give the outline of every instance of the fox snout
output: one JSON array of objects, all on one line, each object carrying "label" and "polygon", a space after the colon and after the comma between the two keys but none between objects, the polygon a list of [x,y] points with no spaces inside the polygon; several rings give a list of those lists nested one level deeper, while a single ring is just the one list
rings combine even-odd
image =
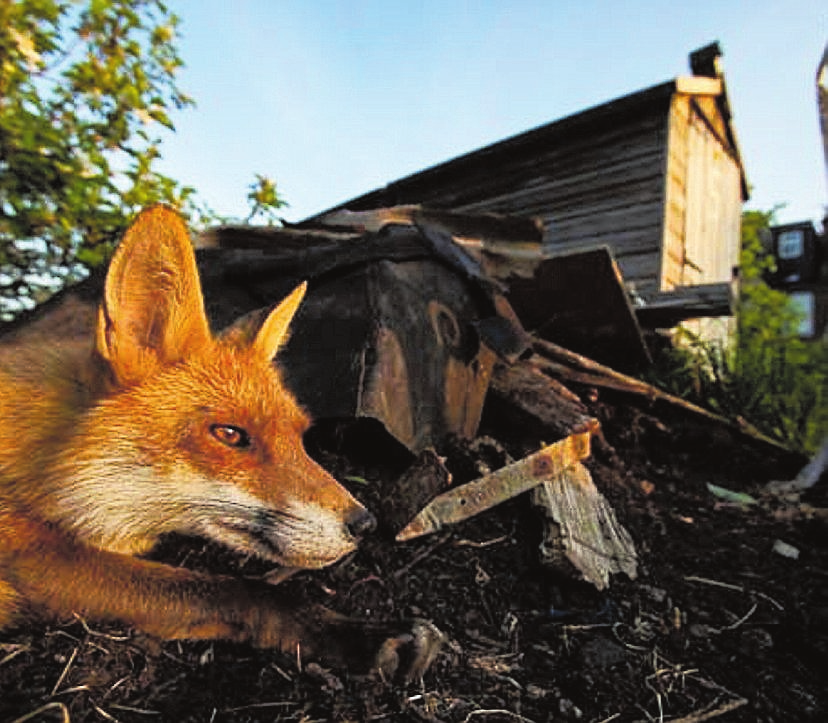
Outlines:
[{"label": "fox snout", "polygon": [[277,554],[273,556],[274,560],[286,566],[300,568],[318,568],[326,566],[355,550],[361,538],[376,528],[376,519],[368,510],[360,505],[353,508],[343,517],[317,506],[298,505],[292,507],[292,511],[272,533],[277,540]]},{"label": "fox snout", "polygon": [[372,532],[376,529],[377,521],[374,515],[365,508],[363,507],[354,511],[346,518],[345,522],[346,528],[352,537],[358,540],[362,538],[363,536]]},{"label": "fox snout", "polygon": [[358,502],[343,488],[331,478],[331,482],[348,502],[347,506],[333,506],[327,501],[291,500],[276,513],[268,512],[263,517],[264,524],[260,529],[264,531],[267,539],[264,545],[256,546],[259,555],[290,567],[303,568],[317,568],[326,566],[355,550],[361,539],[376,528],[376,519],[373,514]]}]

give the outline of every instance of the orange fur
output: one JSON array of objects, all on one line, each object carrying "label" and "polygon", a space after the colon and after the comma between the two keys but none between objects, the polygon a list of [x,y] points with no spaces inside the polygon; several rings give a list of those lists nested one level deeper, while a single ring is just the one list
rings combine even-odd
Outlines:
[{"label": "orange fur", "polygon": [[[348,661],[367,644],[359,624],[281,597],[272,588],[239,580],[206,576],[133,557],[150,549],[164,532],[200,534],[290,567],[322,567],[355,548],[355,535],[372,525],[371,517],[355,499],[304,452],[301,439],[309,420],[283,384],[272,362],[305,291],[300,286],[272,312],[252,340],[238,333],[215,339],[208,329],[194,257],[184,225],[174,212],[157,206],[143,213],[128,231],[110,266],[93,344],[0,355],[0,628],[31,612],[119,619],[166,638],[219,637],[325,654],[334,661]],[[377,650],[411,630],[373,627]]]}]

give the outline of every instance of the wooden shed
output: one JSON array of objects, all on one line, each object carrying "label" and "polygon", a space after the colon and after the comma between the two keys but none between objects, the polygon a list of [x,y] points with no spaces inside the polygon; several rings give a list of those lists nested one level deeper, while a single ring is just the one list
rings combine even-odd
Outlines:
[{"label": "wooden shed", "polygon": [[[732,120],[725,83],[719,64],[720,46],[713,44],[690,54],[691,75],[678,77],[521,134],[393,182],[324,212],[346,209],[354,211],[405,204],[473,213],[492,212],[541,218],[546,227],[544,246],[552,254],[604,245],[611,249],[629,288],[645,301],[657,305],[660,296],[674,296],[686,287],[704,284],[711,295],[728,297],[739,253],[741,206],[749,194]],[[713,315],[726,313],[729,305],[720,303]]]}]

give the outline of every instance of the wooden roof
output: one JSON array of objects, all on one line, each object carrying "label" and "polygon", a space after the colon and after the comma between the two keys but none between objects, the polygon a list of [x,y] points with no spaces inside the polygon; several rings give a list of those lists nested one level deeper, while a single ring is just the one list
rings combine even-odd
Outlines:
[{"label": "wooden roof", "polygon": [[531,157],[549,147],[569,142],[575,138],[599,133],[626,121],[634,121],[640,117],[668,111],[671,100],[677,93],[708,99],[707,108],[714,108],[719,117],[709,119],[710,130],[718,135],[724,148],[736,161],[740,169],[743,201],[748,199],[748,187],[734,129],[724,80],[718,62],[721,52],[717,42],[691,53],[690,62],[693,75],[679,77],[599,105],[484,147],[394,181],[385,186],[352,199],[313,216],[312,220],[338,209],[361,210],[421,202],[429,204],[426,198],[433,195],[434,188],[462,181],[466,177],[477,172],[494,169],[502,162],[514,162],[516,157]]}]

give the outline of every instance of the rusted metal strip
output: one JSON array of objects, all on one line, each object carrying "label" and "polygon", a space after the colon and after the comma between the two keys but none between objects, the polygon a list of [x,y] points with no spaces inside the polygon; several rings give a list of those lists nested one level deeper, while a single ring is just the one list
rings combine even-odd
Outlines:
[{"label": "rusted metal strip", "polygon": [[396,541],[404,541],[435,532],[443,527],[466,519],[533,488],[543,481],[553,478],[568,468],[590,455],[591,428],[573,434],[558,442],[545,447],[521,460],[474,481],[453,489],[434,498],[396,537]]}]

